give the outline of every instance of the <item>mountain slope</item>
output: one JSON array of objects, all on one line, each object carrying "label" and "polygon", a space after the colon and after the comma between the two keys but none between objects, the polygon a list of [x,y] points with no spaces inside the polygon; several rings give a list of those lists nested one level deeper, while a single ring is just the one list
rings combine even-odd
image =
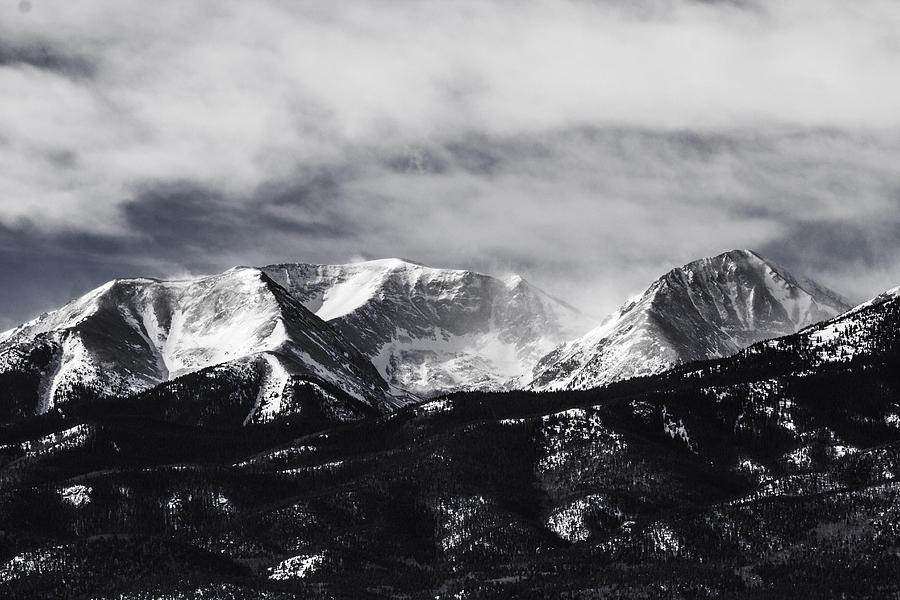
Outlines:
[{"label": "mountain slope", "polygon": [[530,372],[537,360],[556,345],[589,329],[595,323],[572,307],[535,288],[519,277],[499,279],[465,270],[437,269],[398,259],[389,259],[340,265],[287,264],[264,267],[264,271],[315,314],[325,320],[371,359],[386,380],[412,392],[427,395],[459,390],[498,389],[515,385],[520,377]]},{"label": "mountain slope", "polygon": [[115,280],[58,309],[5,334],[0,343],[0,373],[19,383],[18,402],[22,413],[42,414],[69,398],[85,391],[98,395],[127,395],[214,365],[257,365],[264,378],[260,404],[266,404],[296,378],[324,381],[360,402],[381,408],[401,404],[365,357],[360,356],[340,335],[301,305],[258,269],[236,268],[219,275],[184,281],[161,281],[146,279]]},{"label": "mountain slope", "polygon": [[535,370],[529,387],[536,390],[585,389],[636,376],[655,374],[682,363],[730,355],[758,341],[788,334],[849,309],[847,302],[834,293],[811,281],[797,278],[781,267],[748,250],[735,250],[715,257],[702,259],[672,270],[655,282],[640,296],[626,304],[602,324],[582,337],[561,346],[542,358]]}]

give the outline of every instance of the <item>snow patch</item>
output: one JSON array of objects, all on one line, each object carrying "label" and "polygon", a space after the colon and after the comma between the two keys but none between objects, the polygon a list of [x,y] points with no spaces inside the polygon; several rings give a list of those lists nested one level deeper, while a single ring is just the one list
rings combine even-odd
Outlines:
[{"label": "snow patch", "polygon": [[548,517],[547,522],[547,527],[561,538],[573,543],[585,541],[590,537],[590,530],[587,524],[587,518],[595,511],[605,507],[606,499],[602,494],[592,494],[576,500],[564,506],[554,509]]},{"label": "snow patch", "polygon": [[27,457],[44,456],[51,456],[65,450],[84,446],[94,431],[90,426],[82,424],[59,432],[49,434],[34,440],[23,442],[21,447]]},{"label": "snow patch", "polygon": [[389,265],[385,270],[372,272],[368,271],[361,271],[349,277],[345,280],[334,284],[326,290],[322,299],[322,304],[315,314],[323,320],[328,321],[353,312],[368,302],[374,294],[378,292],[391,267]]},{"label": "snow patch", "polygon": [[664,405],[662,409],[663,427],[666,434],[673,439],[678,438],[682,440],[690,451],[696,453],[696,450],[693,445],[686,429],[681,419],[674,421]]},{"label": "snow patch", "polygon": [[64,501],[75,507],[79,507],[90,503],[93,490],[91,487],[83,485],[72,485],[59,490],[60,495]]},{"label": "snow patch", "polygon": [[255,417],[260,422],[269,422],[275,419],[281,413],[287,385],[290,380],[290,375],[277,357],[269,353],[263,353],[262,356],[265,363],[258,393],[253,407],[242,423],[246,427]]},{"label": "snow patch", "polygon": [[449,400],[445,398],[431,401],[421,404],[419,407],[423,414],[430,414],[447,411],[451,406]]},{"label": "snow patch", "polygon": [[536,468],[539,473],[565,468],[575,449],[580,445],[589,444],[594,454],[598,456],[602,454],[613,454],[624,451],[627,446],[622,435],[605,427],[599,415],[594,411],[575,408],[542,417],[542,426],[541,431],[543,451],[541,458],[537,461]]},{"label": "snow patch", "polygon": [[306,578],[309,575],[316,572],[324,563],[324,554],[312,554],[310,555],[300,555],[289,558],[281,562],[271,569],[269,579],[278,581],[297,580]]}]

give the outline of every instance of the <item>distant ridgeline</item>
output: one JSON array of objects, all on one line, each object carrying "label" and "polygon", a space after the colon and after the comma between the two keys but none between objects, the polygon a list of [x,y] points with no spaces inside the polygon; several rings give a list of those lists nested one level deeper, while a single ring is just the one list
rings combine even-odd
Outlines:
[{"label": "distant ridgeline", "polygon": [[355,420],[373,412],[385,414],[414,401],[456,391],[588,389],[637,376],[652,375],[684,363],[731,355],[757,341],[788,334],[851,308],[841,297],[744,249],[701,260],[670,271],[600,324],[516,276],[500,279],[468,271],[430,268],[396,258],[343,265],[288,264],[257,268],[239,267],[218,275],[182,281],[135,279],[113,281],[60,308],[0,336],[0,418],[3,422],[60,410],[95,399],[134,396],[161,385],[155,396],[176,395],[201,373],[231,409],[209,406],[205,421],[249,424],[323,417],[337,423]]}]

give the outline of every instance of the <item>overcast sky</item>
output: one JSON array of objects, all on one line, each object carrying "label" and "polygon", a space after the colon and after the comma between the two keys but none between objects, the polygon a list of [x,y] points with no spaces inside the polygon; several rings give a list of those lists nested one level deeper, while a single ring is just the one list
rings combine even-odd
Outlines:
[{"label": "overcast sky", "polygon": [[734,248],[751,248],[858,301],[900,282],[900,3],[895,0],[604,0],[568,2],[353,2],[5,0],[0,5],[0,330],[52,308],[115,276],[186,276],[220,271],[236,264],[339,262],[397,255],[435,266],[470,268],[500,275],[514,271],[592,314],[603,315],[672,266]]}]

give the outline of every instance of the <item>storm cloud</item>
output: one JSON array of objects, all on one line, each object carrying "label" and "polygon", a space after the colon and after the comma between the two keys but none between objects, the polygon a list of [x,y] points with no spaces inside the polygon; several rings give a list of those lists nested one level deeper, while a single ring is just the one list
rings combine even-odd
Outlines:
[{"label": "storm cloud", "polygon": [[327,262],[401,255],[434,266],[470,268],[501,274],[512,271],[600,316],[674,265],[737,247],[750,247],[859,301],[900,282],[900,4],[887,0],[822,0],[721,2],[659,1],[334,3],[34,1],[26,13],[12,3],[0,7],[0,263],[0,328],[13,325],[115,276],[178,276],[219,271],[239,263]]}]

